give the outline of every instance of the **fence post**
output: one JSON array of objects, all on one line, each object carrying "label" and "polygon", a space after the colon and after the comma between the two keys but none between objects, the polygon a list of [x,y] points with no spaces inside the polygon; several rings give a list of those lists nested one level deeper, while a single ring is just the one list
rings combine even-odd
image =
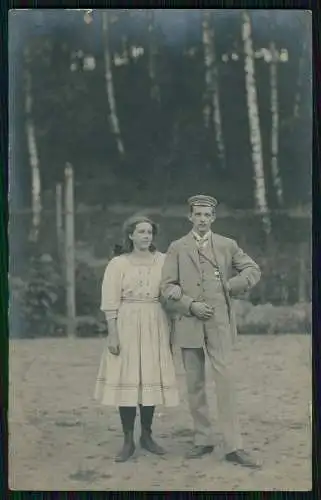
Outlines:
[{"label": "fence post", "polygon": [[67,324],[67,333],[68,337],[76,337],[76,315],[75,292],[75,255],[74,232],[74,192],[73,169],[71,164],[67,163],[65,170],[65,265],[66,287]]},{"label": "fence post", "polygon": [[61,259],[63,256],[63,224],[62,193],[62,186],[60,183],[56,185],[56,225],[57,241],[57,245],[58,253]]},{"label": "fence post", "polygon": [[298,276],[298,302],[299,302],[303,303],[307,301],[306,292],[306,260],[305,262],[306,254],[306,246],[305,242],[300,242],[299,247],[299,264],[298,269],[299,267]]}]

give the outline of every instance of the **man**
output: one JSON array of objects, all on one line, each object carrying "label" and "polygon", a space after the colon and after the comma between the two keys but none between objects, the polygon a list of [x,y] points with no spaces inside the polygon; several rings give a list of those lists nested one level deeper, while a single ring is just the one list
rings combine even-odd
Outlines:
[{"label": "man", "polygon": [[[217,394],[217,406],[225,441],[225,460],[244,466],[251,467],[257,466],[243,449],[236,410],[233,383],[230,375],[228,358],[236,332],[235,317],[231,297],[251,289],[260,279],[260,271],[258,265],[238,247],[237,243],[233,240],[211,232],[211,226],[216,217],[215,210],[218,201],[209,196],[199,195],[189,198],[190,212],[189,219],[193,225],[193,231],[170,245],[164,264],[161,285],[161,292],[164,304],[168,311],[174,313],[174,325],[172,343],[181,347],[183,363],[185,369],[190,411],[194,422],[194,445],[187,454],[187,458],[197,458],[213,451],[210,419],[205,388],[205,351],[212,365]],[[232,277],[233,269],[238,274]]]}]

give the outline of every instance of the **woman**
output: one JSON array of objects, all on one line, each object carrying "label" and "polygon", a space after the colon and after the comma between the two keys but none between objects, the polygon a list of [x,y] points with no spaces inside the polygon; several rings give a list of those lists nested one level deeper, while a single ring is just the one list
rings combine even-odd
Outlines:
[{"label": "woman", "polygon": [[[111,260],[107,266],[103,279],[101,308],[105,314],[108,326],[107,346],[102,358],[96,385],[95,396],[102,404],[118,406],[124,435],[124,442],[122,450],[116,458],[116,462],[124,462],[132,456],[135,450],[133,435],[137,404],[140,408],[141,434],[140,445],[153,454],[161,455],[166,452],[152,439],[151,430],[155,405],[176,406],[179,402],[178,392],[176,386],[174,367],[170,347],[168,320],[159,302],[161,273],[165,255],[157,251],[153,243],[157,230],[155,223],[145,216],[134,216],[124,223],[124,244],[122,253]],[[173,286],[169,294],[170,298],[176,299],[180,298],[180,288]]]}]

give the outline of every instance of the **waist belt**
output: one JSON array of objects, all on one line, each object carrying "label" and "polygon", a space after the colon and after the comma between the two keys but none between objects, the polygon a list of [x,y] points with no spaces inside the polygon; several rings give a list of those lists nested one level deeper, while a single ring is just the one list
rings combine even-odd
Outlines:
[{"label": "waist belt", "polygon": [[159,303],[159,299],[157,298],[123,298],[122,301],[124,303]]}]

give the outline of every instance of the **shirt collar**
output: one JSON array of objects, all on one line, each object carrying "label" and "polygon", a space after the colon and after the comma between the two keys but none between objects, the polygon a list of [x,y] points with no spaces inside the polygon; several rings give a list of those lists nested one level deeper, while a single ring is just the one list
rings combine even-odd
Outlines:
[{"label": "shirt collar", "polygon": [[203,241],[207,241],[209,239],[211,232],[212,231],[208,231],[204,236],[201,236],[194,231],[192,231],[193,236],[197,242]]}]

